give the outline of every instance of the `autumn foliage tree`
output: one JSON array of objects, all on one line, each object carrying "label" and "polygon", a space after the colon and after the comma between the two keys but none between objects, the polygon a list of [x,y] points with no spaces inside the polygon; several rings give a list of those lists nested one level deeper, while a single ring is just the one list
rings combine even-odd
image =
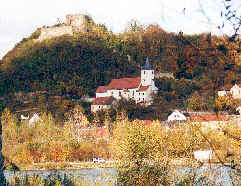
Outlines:
[{"label": "autumn foliage tree", "polygon": [[207,108],[207,104],[205,102],[204,97],[202,97],[197,91],[195,92],[194,93],[190,99],[188,106],[188,108],[195,111],[199,111],[206,110]]}]

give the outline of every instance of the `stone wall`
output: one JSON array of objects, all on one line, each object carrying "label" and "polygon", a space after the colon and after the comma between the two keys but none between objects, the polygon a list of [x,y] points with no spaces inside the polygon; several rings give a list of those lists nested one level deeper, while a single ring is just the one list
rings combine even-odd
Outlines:
[{"label": "stone wall", "polygon": [[172,73],[167,72],[165,73],[157,73],[155,74],[155,78],[163,78],[163,77],[175,79],[174,74]]},{"label": "stone wall", "polygon": [[51,37],[56,37],[64,35],[73,35],[73,33],[72,26],[59,26],[57,27],[41,28],[41,33],[38,39],[36,40],[38,41],[42,41],[46,39],[53,38]]},{"label": "stone wall", "polygon": [[70,16],[70,14],[66,16],[66,24],[72,26],[73,30],[73,32],[84,32],[88,31],[88,23],[87,16],[83,14],[76,14],[72,15],[72,13]]},{"label": "stone wall", "polygon": [[58,37],[64,35],[73,35],[74,32],[88,32],[89,30],[89,28],[92,23],[94,24],[92,18],[87,15],[81,14],[70,14],[66,16],[66,23],[58,26],[43,28],[41,28],[41,33],[38,39],[34,40],[37,41],[41,41],[54,37]]}]

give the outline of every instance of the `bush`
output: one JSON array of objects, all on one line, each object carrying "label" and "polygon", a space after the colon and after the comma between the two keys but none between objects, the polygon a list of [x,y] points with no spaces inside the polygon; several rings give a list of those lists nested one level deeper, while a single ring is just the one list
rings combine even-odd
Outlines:
[{"label": "bush", "polygon": [[118,169],[118,183],[121,185],[131,186],[134,185],[142,186],[151,185],[168,185],[167,172],[168,174],[167,166],[162,164],[161,162],[155,162],[151,164],[150,163],[146,163],[142,162],[139,166],[135,165],[128,167],[123,167]]}]

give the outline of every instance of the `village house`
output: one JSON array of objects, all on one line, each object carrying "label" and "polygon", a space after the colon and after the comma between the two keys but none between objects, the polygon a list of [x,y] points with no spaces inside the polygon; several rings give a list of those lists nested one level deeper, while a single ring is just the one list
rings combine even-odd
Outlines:
[{"label": "village house", "polygon": [[168,117],[168,121],[186,121],[187,119],[187,118],[184,114],[177,110],[173,111]]},{"label": "village house", "polygon": [[43,121],[42,120],[39,115],[40,114],[34,113],[30,119],[30,116],[29,115],[25,116],[22,114],[21,113],[20,119],[23,120],[27,120],[30,126],[31,126],[39,122],[39,121]]},{"label": "village house", "polygon": [[207,114],[202,114],[198,115],[190,115],[189,120],[191,122],[195,124],[201,124],[202,129],[206,130],[210,130],[210,129],[218,131],[222,131],[223,130],[219,127],[223,124],[226,124],[230,117],[229,115],[225,115]]},{"label": "village house", "polygon": [[226,87],[222,87],[218,92],[218,96],[227,96],[229,94],[235,99],[241,99],[241,84],[235,84],[230,90]]},{"label": "village house", "polygon": [[241,116],[241,106],[240,106],[236,109],[237,113],[238,111]]},{"label": "village house", "polygon": [[230,89],[230,93],[231,93],[233,98],[236,99],[241,99],[241,84],[236,84]]},{"label": "village house", "polygon": [[124,98],[128,100],[131,99],[135,100],[136,103],[142,103],[146,105],[148,105],[152,104],[152,94],[157,92],[158,90],[154,83],[154,71],[152,67],[149,62],[149,58],[146,58],[146,61],[144,66],[142,66],[141,71],[141,77],[132,78],[112,79],[108,86],[99,86],[96,91],[96,99],[92,102],[91,107],[91,111],[93,112],[110,108],[114,103],[122,98]]},{"label": "village house", "polygon": [[227,96],[228,95],[230,91],[229,92],[230,89],[226,87],[222,87],[218,92],[218,96]]}]

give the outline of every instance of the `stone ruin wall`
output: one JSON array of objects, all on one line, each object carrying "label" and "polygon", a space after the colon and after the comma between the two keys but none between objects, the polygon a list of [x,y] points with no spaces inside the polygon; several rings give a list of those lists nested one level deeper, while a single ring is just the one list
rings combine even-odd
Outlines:
[{"label": "stone ruin wall", "polygon": [[41,33],[38,39],[34,40],[37,41],[41,41],[54,37],[58,37],[64,35],[70,35],[72,36],[74,32],[87,32],[88,30],[88,22],[85,15],[81,14],[77,14],[73,15],[67,15],[66,18],[66,23],[62,25],[53,27],[45,28],[41,28]]},{"label": "stone ruin wall", "polygon": [[73,32],[86,32],[87,30],[88,20],[87,22],[86,15],[82,14],[76,14],[74,15],[67,15],[66,18],[66,23],[67,25],[71,25],[73,29]]},{"label": "stone ruin wall", "polygon": [[42,28],[41,29],[41,33],[38,39],[36,40],[38,41],[42,41],[49,38],[56,37],[64,35],[73,35],[73,33],[72,26],[58,26],[58,27]]}]

